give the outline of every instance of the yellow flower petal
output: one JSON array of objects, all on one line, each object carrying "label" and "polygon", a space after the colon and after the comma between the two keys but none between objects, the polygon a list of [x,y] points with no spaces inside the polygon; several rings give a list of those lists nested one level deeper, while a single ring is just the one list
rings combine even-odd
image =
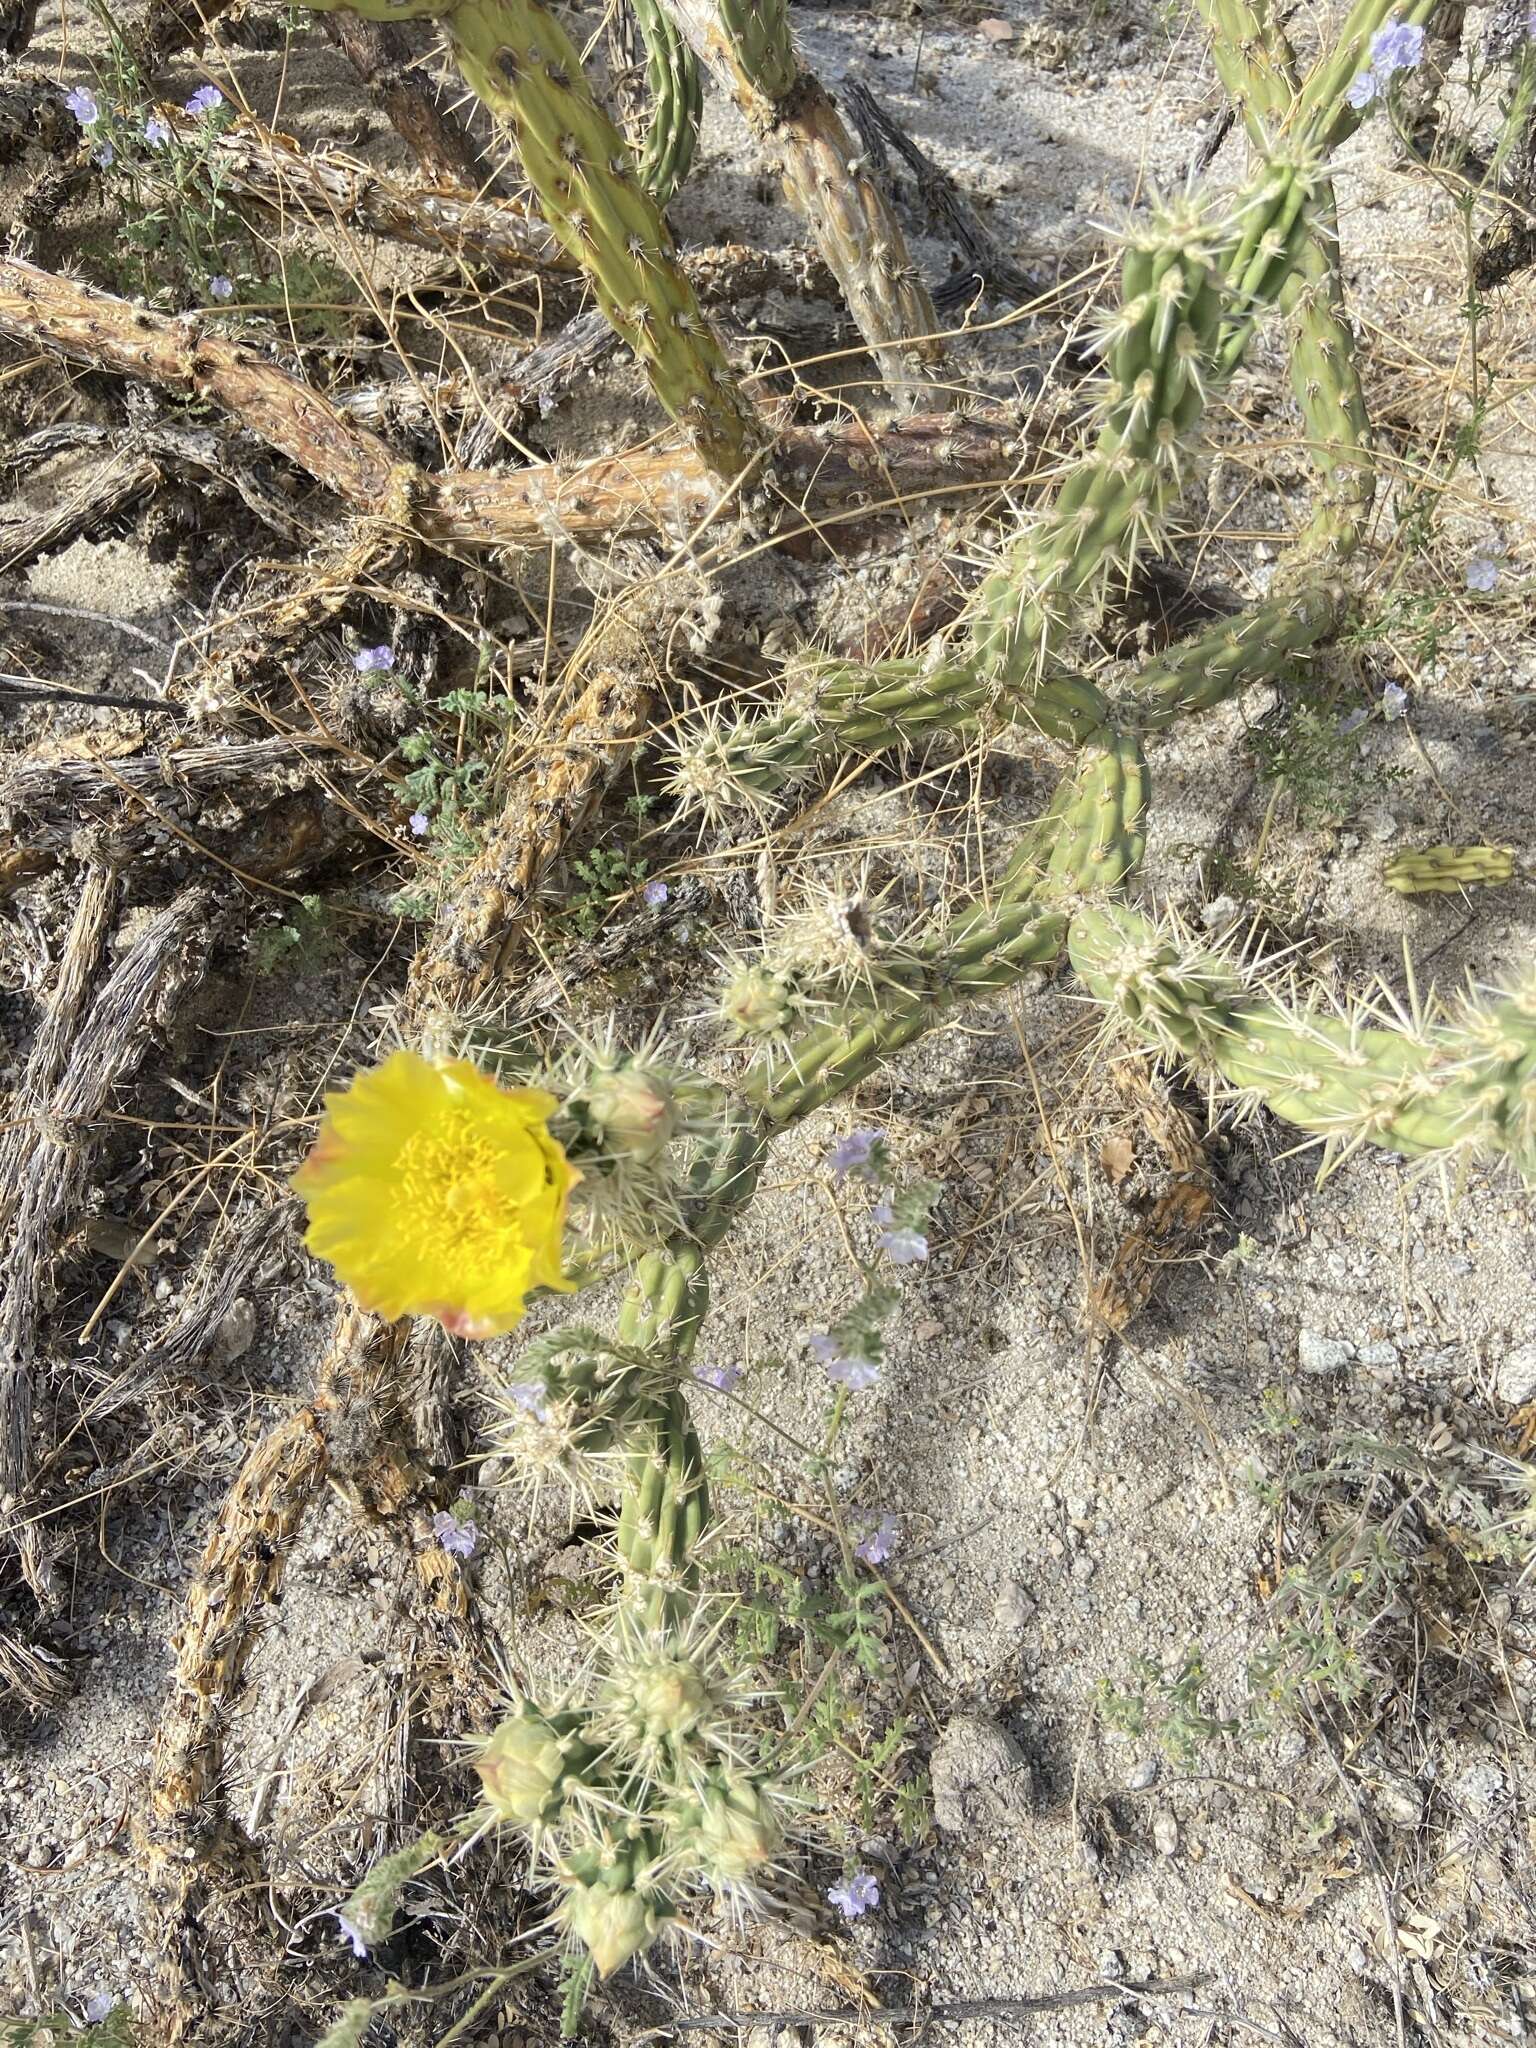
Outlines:
[{"label": "yellow flower petal", "polygon": [[399,1051],[326,1100],[326,1112],[315,1146],[293,1180],[309,1209],[308,1247],[330,1263],[362,1306],[390,1319],[413,1314],[433,1315],[455,1334],[486,1338],[511,1329],[523,1314],[528,1292],[537,1287],[571,1291],[562,1273],[562,1238],[568,1192],[577,1177],[546,1126],[558,1103],[543,1090],[502,1088],[468,1061],[433,1063],[410,1051]]}]

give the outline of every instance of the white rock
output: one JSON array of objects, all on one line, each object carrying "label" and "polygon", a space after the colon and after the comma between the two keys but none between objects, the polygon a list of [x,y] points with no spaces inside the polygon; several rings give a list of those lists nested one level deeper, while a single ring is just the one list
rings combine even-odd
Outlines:
[{"label": "white rock", "polygon": [[1343,1340],[1327,1337],[1318,1332],[1303,1327],[1298,1337],[1298,1360],[1302,1370],[1314,1373],[1325,1373],[1340,1370],[1351,1361],[1353,1346]]},{"label": "white rock", "polygon": [[1175,1816],[1165,1808],[1154,1816],[1152,1827],[1153,1842],[1158,1852],[1165,1857],[1171,1857],[1176,1853],[1179,1841],[1179,1831]]},{"label": "white rock", "polygon": [[1522,1406],[1536,1399],[1536,1341],[1507,1353],[1495,1370],[1495,1391],[1500,1401],[1511,1407]]}]

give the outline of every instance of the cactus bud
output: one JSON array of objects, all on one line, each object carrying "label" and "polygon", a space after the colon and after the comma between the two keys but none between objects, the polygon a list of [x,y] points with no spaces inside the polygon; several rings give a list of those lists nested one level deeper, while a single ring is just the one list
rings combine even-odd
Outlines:
[{"label": "cactus bud", "polygon": [[646,1755],[666,1746],[685,1741],[718,1711],[719,1703],[704,1669],[693,1658],[665,1651],[640,1650],[616,1664],[603,1693],[604,1720],[614,1728],[616,1739]]},{"label": "cactus bud", "polygon": [[[500,1821],[529,1827],[555,1818],[563,1804],[562,1785],[567,1773],[579,1768],[585,1746],[573,1740],[574,1716],[561,1716],[552,1721],[530,1709],[522,1709],[502,1721],[487,1739],[474,1765],[482,1781],[486,1801]],[[560,1720],[570,1724],[562,1730]]]},{"label": "cactus bud", "polygon": [[593,1884],[570,1882],[559,1910],[561,1919],[587,1947],[603,1979],[613,1974],[622,1964],[649,1946],[666,1915],[660,1903],[631,1888],[612,1889],[600,1882]]},{"label": "cactus bud", "polygon": [[717,1774],[697,1799],[678,1806],[672,1818],[671,1829],[675,1850],[687,1865],[718,1887],[740,1886],[774,1856],[782,1841],[782,1828],[760,1785],[750,1779]]},{"label": "cactus bud", "polygon": [[585,1092],[585,1106],[601,1142],[610,1154],[643,1164],[654,1159],[676,1135],[679,1119],[676,1091],[661,1073],[631,1060],[596,1075]]},{"label": "cactus bud", "polygon": [[794,1021],[794,1007],[788,984],[784,978],[759,964],[742,962],[732,971],[721,996],[721,1014],[728,1026],[740,1037],[755,1040],[768,1040],[785,1034]]}]

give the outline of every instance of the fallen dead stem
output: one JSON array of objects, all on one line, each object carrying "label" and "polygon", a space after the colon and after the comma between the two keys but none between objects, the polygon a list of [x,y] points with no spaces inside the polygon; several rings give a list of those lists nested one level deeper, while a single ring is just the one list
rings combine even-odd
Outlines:
[{"label": "fallen dead stem", "polygon": [[57,981],[0,1145],[0,1235],[7,1247],[6,1285],[0,1297],[0,1525],[39,1604],[51,1601],[50,1570],[27,1495],[36,1460],[31,1411],[39,1328],[61,1232],[67,1220],[79,1214],[100,1140],[96,1130],[113,1090],[135,1065],[155,1021],[198,972],[210,901],[201,889],[188,889],[148,920],[115,966],[97,986],[120,893],[116,873],[107,863],[88,863]]},{"label": "fallen dead stem", "polygon": [[[382,440],[346,417],[332,401],[195,317],[171,319],[20,260],[0,258],[0,334],[222,408],[359,512],[376,519],[399,518],[422,543],[450,550],[541,546],[550,538],[590,539],[616,533],[689,532],[735,510],[737,502],[690,451],[679,448],[641,450],[576,466],[536,465],[508,476],[477,470],[431,476],[398,459]],[[771,467],[752,482],[753,511],[796,528],[839,512],[866,514],[875,504],[1006,480],[1018,437],[1013,423],[941,414],[871,428],[860,421],[783,429],[773,445]]]}]

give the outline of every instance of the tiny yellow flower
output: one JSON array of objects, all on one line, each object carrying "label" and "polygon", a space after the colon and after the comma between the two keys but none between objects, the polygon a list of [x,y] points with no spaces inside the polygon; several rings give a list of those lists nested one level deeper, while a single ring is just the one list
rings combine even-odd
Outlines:
[{"label": "tiny yellow flower", "polygon": [[433,1316],[454,1334],[480,1339],[505,1333],[522,1318],[527,1292],[538,1287],[572,1291],[561,1270],[562,1235],[569,1189],[578,1177],[546,1126],[557,1100],[539,1089],[503,1089],[468,1061],[433,1062],[403,1049],[327,1098],[319,1138],[292,1183],[308,1205],[308,1249],[329,1262],[363,1307],[391,1320],[413,1314]]}]

